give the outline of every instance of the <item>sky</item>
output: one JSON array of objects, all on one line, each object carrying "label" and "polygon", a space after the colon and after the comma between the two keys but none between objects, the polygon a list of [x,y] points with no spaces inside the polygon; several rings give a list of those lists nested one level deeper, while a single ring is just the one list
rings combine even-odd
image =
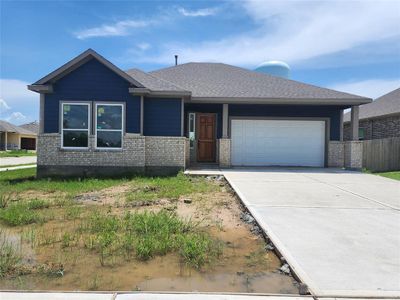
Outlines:
[{"label": "sky", "polygon": [[123,70],[135,67],[147,71],[174,65],[174,54],[179,55],[179,63],[192,62],[222,62],[254,70],[262,62],[272,60],[284,61],[291,66],[291,79],[373,98],[378,97],[400,86],[400,0],[351,1],[347,0],[327,1],[258,1],[254,0],[232,1],[38,1],[0,0],[0,119],[19,124],[39,119],[39,94],[27,90],[26,86],[41,78],[87,49],[92,48]]}]

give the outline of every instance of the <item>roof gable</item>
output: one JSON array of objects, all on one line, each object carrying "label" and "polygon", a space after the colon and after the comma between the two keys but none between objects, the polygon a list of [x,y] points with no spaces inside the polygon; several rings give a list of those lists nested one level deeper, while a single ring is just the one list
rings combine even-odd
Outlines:
[{"label": "roof gable", "polygon": [[33,84],[34,85],[43,85],[54,82],[58,80],[71,72],[87,62],[92,59],[95,59],[120,76],[133,85],[137,87],[143,87],[143,85],[113,64],[93,50],[89,49],[87,50],[68,62],[59,68],[50,73]]}]

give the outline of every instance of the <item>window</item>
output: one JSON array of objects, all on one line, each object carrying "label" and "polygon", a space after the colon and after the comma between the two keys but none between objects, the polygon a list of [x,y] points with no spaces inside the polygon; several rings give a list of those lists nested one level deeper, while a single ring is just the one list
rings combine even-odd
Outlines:
[{"label": "window", "polygon": [[359,140],[364,140],[365,138],[365,128],[359,128]]},{"label": "window", "polygon": [[88,146],[89,131],[90,117],[89,110],[90,112],[90,104],[86,103],[62,103],[62,148],[87,148]]},{"label": "window", "polygon": [[194,148],[195,138],[195,113],[189,113],[189,118],[188,123],[189,121],[188,127],[189,137],[190,149],[192,149]]},{"label": "window", "polygon": [[123,104],[96,104],[96,148],[114,149],[118,149],[122,148],[123,122]]}]

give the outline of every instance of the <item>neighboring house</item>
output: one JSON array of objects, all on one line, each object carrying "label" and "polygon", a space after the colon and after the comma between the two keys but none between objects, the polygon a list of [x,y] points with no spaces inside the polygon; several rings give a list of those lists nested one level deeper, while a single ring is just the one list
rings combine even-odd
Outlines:
[{"label": "neighboring house", "polygon": [[[400,88],[395,90],[378,98],[371,103],[360,106],[359,111],[359,136],[360,140],[367,140],[394,137],[400,137]],[[344,115],[344,140],[350,140],[350,114],[349,112]]]},{"label": "neighboring house", "polygon": [[37,133],[24,128],[20,126],[17,126],[5,121],[0,120],[0,150],[17,150],[21,149],[26,150],[36,150]]},{"label": "neighboring house", "polygon": [[[95,52],[91,48],[27,88],[40,93],[40,131],[38,145],[38,175],[101,175],[134,172],[144,172],[156,174],[172,173],[195,164],[216,164],[224,167],[233,166],[343,166],[344,143],[340,142],[342,133],[341,126],[344,109],[371,102],[371,99],[258,73],[234,66],[218,63],[187,63],[147,73],[137,69],[123,71]],[[353,146],[348,146],[349,159],[357,152]]]},{"label": "neighboring house", "polygon": [[33,122],[28,123],[18,126],[20,127],[28,130],[37,134],[39,134],[39,123],[37,121],[33,121]]}]

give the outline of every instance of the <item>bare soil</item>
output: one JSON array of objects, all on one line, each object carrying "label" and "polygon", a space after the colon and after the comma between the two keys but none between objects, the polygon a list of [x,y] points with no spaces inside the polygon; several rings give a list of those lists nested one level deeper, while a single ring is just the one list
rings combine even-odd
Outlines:
[{"label": "bare soil", "polygon": [[[54,219],[42,225],[32,225],[15,228],[6,228],[10,236],[21,248],[26,262],[32,265],[57,266],[62,265],[63,271],[62,277],[58,274],[34,272],[30,274],[8,277],[0,279],[0,289],[35,290],[109,290],[130,291],[134,290],[153,291],[189,291],[212,292],[244,292],[298,294],[298,285],[293,277],[279,273],[281,262],[274,252],[265,250],[266,243],[263,236],[254,234],[250,231],[254,225],[243,222],[240,217],[244,210],[240,202],[224,182],[213,182],[221,187],[216,192],[191,194],[179,199],[159,199],[150,204],[134,206],[125,204],[125,194],[132,187],[126,183],[99,191],[79,195],[75,198],[76,204],[84,210],[100,207],[115,214],[122,214],[128,210],[132,211],[157,210],[163,209],[174,210],[179,216],[199,223],[213,238],[221,240],[223,244],[223,254],[218,260],[200,270],[190,268],[183,264],[175,253],[157,257],[145,262],[133,258],[129,261],[117,258],[110,265],[100,266],[98,255],[81,247],[62,247],[61,242],[46,242],[46,237],[55,236],[60,238],[67,231],[72,233],[78,225],[78,219],[68,219],[65,208],[50,208],[48,212],[55,215]],[[42,241],[42,245],[33,245],[27,242],[30,232],[35,232],[35,238]],[[52,197],[48,194],[36,192],[27,195],[42,198]]]}]

